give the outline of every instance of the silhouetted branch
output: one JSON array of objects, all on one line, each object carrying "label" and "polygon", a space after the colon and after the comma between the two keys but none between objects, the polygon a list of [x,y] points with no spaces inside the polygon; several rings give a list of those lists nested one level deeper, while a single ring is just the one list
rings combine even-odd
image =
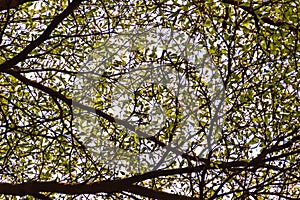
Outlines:
[{"label": "silhouetted branch", "polygon": [[54,18],[52,22],[50,23],[46,29],[37,39],[33,41],[27,46],[18,54],[14,57],[9,60],[8,60],[0,65],[0,71],[4,71],[6,69],[14,67],[16,64],[22,61],[27,57],[29,53],[45,41],[50,35],[55,28],[68,16],[80,5],[80,3],[84,1],[85,0],[74,0],[74,1],[70,3],[66,9],[60,14]]}]

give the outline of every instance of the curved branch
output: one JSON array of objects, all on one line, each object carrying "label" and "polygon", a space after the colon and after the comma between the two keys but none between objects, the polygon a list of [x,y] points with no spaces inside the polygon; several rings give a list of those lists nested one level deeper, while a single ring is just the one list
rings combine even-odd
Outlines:
[{"label": "curved branch", "polygon": [[87,111],[96,113],[98,116],[103,118],[113,123],[116,122],[119,124],[124,126],[129,129],[134,131],[139,135],[144,137],[158,145],[158,146],[167,148],[171,151],[177,155],[181,155],[184,158],[188,160],[192,160],[198,162],[202,162],[207,163],[208,161],[207,159],[198,157],[199,156],[193,156],[186,153],[181,152],[176,148],[168,146],[163,142],[159,140],[154,136],[150,136],[147,134],[139,130],[136,130],[136,127],[135,127],[129,123],[127,121],[115,118],[114,117],[109,115],[102,111],[102,110],[87,106],[81,103],[74,101],[70,98],[69,98],[54,90],[37,82],[31,80],[20,74],[19,68],[15,67],[12,69],[10,69],[3,71],[13,76],[23,83],[27,85],[29,85],[42,91],[50,95],[51,97],[59,99],[65,103],[71,108],[72,106],[73,105],[77,107]]},{"label": "curved branch", "polygon": [[0,65],[0,71],[4,71],[6,69],[14,67],[16,64],[22,61],[27,57],[29,53],[45,41],[50,35],[57,26],[69,15],[80,5],[80,3],[84,1],[85,0],[73,0],[67,7],[63,12],[54,18],[50,24],[46,29],[37,39],[33,41],[14,57],[9,60],[8,60]]}]

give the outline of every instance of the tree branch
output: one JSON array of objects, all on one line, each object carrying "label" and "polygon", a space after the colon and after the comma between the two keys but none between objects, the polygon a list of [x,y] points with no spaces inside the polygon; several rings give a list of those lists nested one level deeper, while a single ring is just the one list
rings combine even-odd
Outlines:
[{"label": "tree branch", "polygon": [[45,41],[56,27],[69,15],[80,5],[80,3],[84,1],[85,0],[73,0],[63,12],[54,18],[50,24],[46,29],[37,39],[33,41],[14,57],[9,60],[8,60],[0,65],[0,71],[4,71],[6,69],[14,67],[16,64],[22,61],[27,57],[29,53]]},{"label": "tree branch", "polygon": [[31,80],[20,74],[19,70],[16,66],[14,69],[9,69],[5,70],[5,72],[13,76],[23,83],[27,85],[29,85],[46,93],[50,95],[51,97],[59,99],[68,105],[71,109],[72,105],[87,111],[96,113],[98,116],[103,118],[113,123],[117,123],[124,126],[129,129],[135,131],[138,135],[143,136],[156,144],[161,147],[165,147],[177,155],[181,155],[184,158],[188,160],[192,160],[198,162],[202,162],[206,163],[208,160],[204,158],[201,158],[197,156],[194,156],[181,152],[177,149],[176,148],[167,146],[165,143],[159,140],[154,136],[150,136],[147,134],[139,130],[136,130],[136,127],[135,127],[129,123],[127,121],[115,118],[105,113],[99,109],[97,109],[93,108],[72,100],[73,99],[69,98],[54,90],[37,82]]},{"label": "tree branch", "polygon": [[126,191],[139,195],[146,197],[156,198],[169,200],[170,199],[183,199],[181,200],[190,199],[195,199],[195,198],[174,194],[172,194],[160,191],[155,191],[141,186],[124,184],[124,181],[120,180],[115,181],[106,181],[94,183],[80,184],[68,184],[53,182],[30,182],[18,184],[0,183],[0,194],[8,195],[21,196],[29,195],[34,196],[40,196],[40,192],[60,193],[69,195],[84,194],[110,193],[116,193]]},{"label": "tree branch", "polygon": [[[139,195],[153,198],[166,199],[166,200],[173,199],[195,199],[195,198],[173,194],[168,193],[160,191],[156,191],[143,187],[133,184],[140,182],[150,179],[157,178],[161,176],[168,176],[178,174],[184,174],[188,173],[199,172],[203,170],[204,168],[209,169],[218,169],[222,168],[239,173],[239,171],[244,170],[248,167],[251,166],[260,168],[265,166],[259,165],[253,162],[248,163],[240,161],[234,161],[232,162],[221,162],[218,164],[211,165],[210,163],[194,167],[190,167],[166,170],[161,170],[153,171],[123,179],[116,180],[102,181],[90,183],[79,183],[73,184],[69,183],[47,182],[30,182],[18,184],[0,183],[0,194],[8,195],[23,196],[27,195],[38,196],[42,192],[59,193],[71,195],[82,194],[112,193],[119,193],[125,191],[135,194]],[[237,171],[233,168],[237,167],[247,167],[245,168],[241,168]]]}]

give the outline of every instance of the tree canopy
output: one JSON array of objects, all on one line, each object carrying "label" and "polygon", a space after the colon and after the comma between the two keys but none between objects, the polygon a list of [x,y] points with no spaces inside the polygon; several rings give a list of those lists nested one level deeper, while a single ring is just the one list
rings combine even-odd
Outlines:
[{"label": "tree canopy", "polygon": [[[173,0],[150,1],[108,0],[91,1],[77,0],[42,1],[38,0],[0,0],[0,193],[1,198],[8,199],[212,199],[300,199],[300,193],[300,99],[300,58],[299,36],[300,2],[291,0],[193,0],[189,1]],[[222,86],[219,90],[212,88],[219,99],[215,99],[211,92],[212,83],[203,77],[199,66],[171,48],[158,48],[141,44],[143,36],[133,42],[136,47],[127,52],[111,43],[112,53],[108,47],[111,41],[121,41],[120,36],[139,30],[167,30],[186,35],[196,48],[200,47],[208,53],[202,56],[208,59],[203,66],[213,66]],[[120,149],[123,155],[136,155],[147,153],[155,157],[154,161],[143,160],[142,166],[149,161],[149,167],[137,169],[136,158],[128,156],[124,158],[119,155]],[[186,80],[183,91],[192,90],[181,96],[170,85],[179,80]],[[161,84],[153,79],[164,78],[169,74],[176,74],[176,80]],[[158,67],[164,65],[170,69],[160,78]],[[212,122],[216,121],[214,112],[221,118],[212,135]],[[178,43],[176,48],[187,47],[181,37],[175,38]],[[193,127],[188,131],[181,126],[184,121]],[[148,73],[141,70],[150,65],[154,70]],[[163,158],[167,161],[163,164],[153,168]],[[215,109],[214,104],[223,105],[222,109]],[[166,149],[176,155],[169,158]],[[90,149],[93,145],[97,147],[96,153]],[[135,89],[129,93],[125,91],[130,87]],[[122,167],[123,160],[130,168]],[[188,53],[196,53],[192,47]],[[82,131],[90,135],[82,137]],[[116,115],[122,113],[123,119]],[[179,144],[170,147],[174,142]]]}]

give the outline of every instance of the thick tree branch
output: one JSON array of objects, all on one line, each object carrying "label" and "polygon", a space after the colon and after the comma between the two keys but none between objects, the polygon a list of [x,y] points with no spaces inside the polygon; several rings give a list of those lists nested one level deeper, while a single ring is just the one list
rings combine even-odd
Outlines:
[{"label": "thick tree branch", "polygon": [[139,195],[146,197],[156,198],[161,199],[183,199],[181,200],[190,199],[196,199],[194,198],[180,195],[172,194],[160,191],[155,191],[141,186],[124,184],[124,181],[103,181],[105,182],[100,182],[88,184],[68,184],[53,182],[30,182],[18,184],[0,183],[0,194],[8,195],[21,196],[29,195],[34,196],[40,196],[41,191],[42,192],[59,193],[72,195],[81,194],[86,194],[109,193],[116,193],[126,191]]},{"label": "thick tree branch", "polygon": [[80,3],[84,1],[85,0],[75,0],[68,5],[68,6],[62,13],[55,17],[48,27],[46,29],[37,39],[33,41],[27,46],[18,54],[14,57],[12,59],[8,60],[0,65],[0,71],[4,71],[6,69],[14,67],[16,64],[24,60],[25,60],[29,53],[45,41],[56,27],[68,16],[80,5]]},{"label": "thick tree branch", "polygon": [[[240,161],[234,161],[232,162],[221,162],[218,164],[211,165],[211,163],[194,167],[180,168],[176,169],[152,171],[144,174],[138,175],[133,176],[128,178],[117,180],[103,181],[91,183],[79,183],[73,184],[53,182],[30,182],[18,184],[0,183],[0,194],[8,195],[23,196],[27,195],[38,196],[42,192],[59,193],[72,195],[81,194],[113,193],[119,193],[125,191],[135,194],[147,197],[162,199],[195,199],[195,198],[178,195],[159,191],[156,191],[143,187],[133,184],[140,182],[150,179],[157,178],[163,176],[168,176],[178,174],[183,174],[197,172],[201,172],[204,168],[209,169],[218,169],[222,168],[237,173],[248,168],[250,166],[258,168],[263,167],[269,168],[261,164],[263,163],[258,164],[254,162],[249,163]],[[243,167],[236,170],[237,167]]]},{"label": "thick tree branch", "polygon": [[150,136],[147,134],[139,130],[136,130],[136,127],[135,127],[128,122],[120,119],[115,118],[109,115],[98,109],[93,108],[85,105],[81,103],[74,101],[70,98],[69,98],[54,90],[37,82],[31,80],[20,74],[19,69],[16,67],[12,69],[3,70],[7,73],[13,76],[23,83],[27,85],[31,86],[44,92],[50,95],[51,97],[59,99],[65,103],[71,108],[72,106],[73,105],[87,111],[96,113],[98,116],[103,118],[113,123],[117,123],[124,126],[129,129],[134,131],[139,135],[144,137],[161,147],[165,147],[177,155],[181,155],[184,158],[188,160],[192,160],[198,162],[203,162],[205,163],[209,161],[205,158],[201,158],[197,156],[193,156],[179,151],[177,148],[168,146],[163,142],[159,140],[154,136]]}]

